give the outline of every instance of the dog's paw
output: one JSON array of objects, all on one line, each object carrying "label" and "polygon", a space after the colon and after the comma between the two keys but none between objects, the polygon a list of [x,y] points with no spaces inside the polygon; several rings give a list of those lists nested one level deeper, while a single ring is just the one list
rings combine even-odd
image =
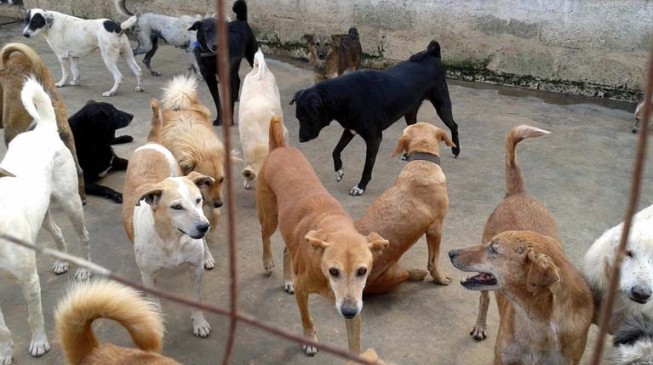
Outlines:
[{"label": "dog's paw", "polygon": [[11,340],[6,341],[8,342],[4,342],[0,343],[0,365],[8,365],[12,364],[12,346],[13,344]]},{"label": "dog's paw", "polygon": [[29,351],[30,355],[34,357],[38,357],[41,356],[47,352],[52,348],[46,338],[41,338],[39,339],[32,339],[31,343],[30,344]]},{"label": "dog's paw", "polygon": [[85,281],[90,279],[92,275],[92,273],[88,270],[84,268],[78,268],[76,271],[75,276],[75,280],[78,281]]},{"label": "dog's paw", "polygon": [[203,266],[205,270],[211,270],[215,268],[215,260],[211,253],[207,251],[206,250],[203,264]]},{"label": "dog's paw", "polygon": [[221,126],[222,124],[221,120],[217,118],[212,122],[213,127],[214,126]]},{"label": "dog's paw", "polygon": [[349,192],[349,195],[354,196],[359,196],[363,195],[365,190],[358,187],[359,186],[355,186],[351,188]]},{"label": "dog's paw", "polygon": [[205,338],[209,336],[211,332],[211,327],[209,323],[202,317],[203,318],[194,319],[192,320],[193,332],[193,333],[196,337]]},{"label": "dog's paw", "polygon": [[484,326],[476,325],[472,330],[470,333],[474,340],[478,341],[482,341],[486,339],[487,338],[485,328]]},{"label": "dog's paw", "polygon": [[456,158],[457,158],[460,153],[460,148],[456,146],[457,147],[452,147],[452,153],[455,159]]},{"label": "dog's paw", "polygon": [[155,71],[151,71],[151,75],[155,77],[159,77],[163,75],[159,72]]},{"label": "dog's paw", "polygon": [[102,95],[104,97],[110,97],[115,95],[115,92],[107,91],[105,92],[103,92]]},{"label": "dog's paw", "polygon": [[275,267],[274,260],[271,258],[268,259],[264,258],[263,260],[263,264],[265,271],[266,275],[271,275],[272,273],[273,268]]},{"label": "dog's paw", "polygon": [[306,355],[311,357],[316,355],[318,352],[318,348],[314,346],[304,344],[303,343],[302,348],[305,354]]},{"label": "dog's paw", "polygon": [[78,80],[73,80],[69,82],[69,85],[72,86],[76,86],[80,85],[80,81]]},{"label": "dog's paw", "polygon": [[445,275],[442,275],[438,277],[434,277],[433,282],[438,285],[446,286],[450,284],[451,282],[451,278]]},{"label": "dog's paw", "polygon": [[243,185],[244,189],[248,190],[251,189],[251,185],[249,181],[248,180],[244,180]]},{"label": "dog's paw", "polygon": [[137,85],[134,90],[138,92],[144,92],[144,88],[142,86],[138,85]]},{"label": "dog's paw", "polygon": [[118,204],[121,204],[123,200],[123,196],[121,193],[117,192],[116,193],[111,195],[109,198],[111,200]]},{"label": "dog's paw", "polygon": [[52,268],[53,272],[57,275],[61,275],[69,270],[69,263],[66,261],[60,260],[56,260]]},{"label": "dog's paw", "polygon": [[338,169],[340,170],[335,171],[336,179],[337,182],[339,182],[343,179],[344,175],[344,170],[342,169]]},{"label": "dog's paw", "polygon": [[61,82],[63,81],[58,81],[60,82],[55,83],[55,86],[59,88],[64,87],[65,85],[65,81]]},{"label": "dog's paw", "polygon": [[292,295],[294,294],[294,285],[292,281],[285,281],[284,284],[284,291],[289,294]]},{"label": "dog's paw", "polygon": [[412,270],[407,270],[409,275],[408,280],[409,281],[423,281],[427,274],[427,270],[417,269],[410,269]]}]

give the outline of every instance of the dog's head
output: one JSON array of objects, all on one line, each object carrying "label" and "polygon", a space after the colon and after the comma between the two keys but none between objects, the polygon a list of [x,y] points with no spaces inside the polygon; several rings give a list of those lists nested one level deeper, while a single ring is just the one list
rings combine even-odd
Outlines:
[{"label": "dog's head", "polygon": [[[651,220],[633,226],[627,245],[626,254],[621,269],[619,289],[621,293],[634,302],[641,304],[645,304],[653,301],[653,229],[650,227],[645,227],[644,223],[651,224]],[[619,238],[612,240],[611,254],[605,256],[606,273],[611,273],[611,266],[614,260],[619,242]]]},{"label": "dog's head", "polygon": [[50,12],[41,9],[35,8],[27,11],[25,18],[25,23],[26,25],[23,31],[23,35],[28,38],[32,37],[38,34],[42,30],[50,28],[52,24],[54,17]]},{"label": "dog's head", "polygon": [[322,273],[326,277],[335,296],[335,302],[338,312],[349,320],[359,314],[363,307],[362,295],[368,275],[372,267],[374,256],[379,254],[388,246],[389,242],[376,233],[371,233],[366,237],[353,230],[344,229],[337,232],[328,233],[320,230],[312,230],[305,235],[306,240],[321,258],[320,263]]},{"label": "dog's head", "polygon": [[137,205],[144,203],[149,205],[153,211],[156,224],[166,227],[172,227],[178,231],[195,239],[202,239],[209,230],[209,223],[202,210],[203,201],[201,192],[214,184],[213,178],[193,172],[187,176],[167,178],[161,182],[149,186],[139,199]]},{"label": "dog's head", "polygon": [[91,100],[79,111],[69,118],[69,123],[74,135],[79,139],[83,139],[88,142],[101,145],[108,145],[113,144],[116,130],[123,128],[129,125],[133,119],[133,115],[115,108],[113,105],[105,102],[96,102]]},{"label": "dog's head", "polygon": [[433,153],[439,156],[439,143],[443,141],[450,147],[456,146],[445,131],[432,125],[431,123],[419,122],[405,128],[397,144],[393,153],[393,157],[399,154],[404,153],[409,154],[419,152]]},{"label": "dog's head", "polygon": [[215,53],[217,50],[218,41],[217,40],[217,20],[214,18],[207,18],[195,22],[187,31],[196,31],[196,37],[197,41],[200,45],[201,49],[206,51]]},{"label": "dog's head", "polygon": [[322,97],[314,87],[307,89],[303,89],[296,92],[290,104],[296,103],[296,117],[300,123],[299,138],[299,142],[305,142],[316,138],[322,129],[329,124],[332,119],[324,107]]},{"label": "dog's head", "polygon": [[306,42],[308,46],[310,62],[315,65],[320,63],[324,61],[330,54],[334,52],[336,46],[334,43],[338,42],[339,40],[332,38],[335,36],[331,36],[323,34],[305,34],[303,38]]},{"label": "dog's head", "polygon": [[479,273],[460,282],[464,287],[471,290],[494,290],[517,296],[531,296],[548,291],[553,291],[560,280],[560,269],[553,258],[561,254],[558,243],[552,238],[529,231],[506,231],[494,237],[488,242],[481,245],[464,249],[451,250],[448,254],[453,265],[460,270],[467,272],[477,272]]}]

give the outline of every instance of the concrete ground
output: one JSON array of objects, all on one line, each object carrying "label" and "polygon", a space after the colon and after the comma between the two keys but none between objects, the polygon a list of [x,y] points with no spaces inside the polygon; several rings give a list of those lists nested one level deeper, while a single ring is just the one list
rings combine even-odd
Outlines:
[{"label": "concrete ground", "polygon": [[[453,280],[448,287],[437,286],[428,281],[404,284],[387,295],[366,298],[363,314],[362,347],[375,347],[383,358],[401,364],[488,364],[492,358],[498,318],[494,301],[490,309],[488,340],[477,344],[469,335],[476,315],[478,293],[465,290],[457,283],[464,275],[452,267],[445,254],[450,249],[478,244],[485,220],[504,195],[504,137],[513,125],[528,124],[552,131],[551,135],[521,143],[518,154],[529,192],[544,203],[557,219],[567,255],[578,266],[591,243],[605,230],[623,220],[628,195],[636,138],[630,131],[632,105],[602,106],[595,100],[452,82],[450,88],[455,120],[459,123],[462,152],[458,159],[453,159],[449,150],[442,150],[442,167],[448,179],[450,209],[445,221],[440,264]],[[296,90],[312,85],[312,72],[305,67],[270,59],[269,65],[279,83],[286,124],[290,133],[291,143],[302,150],[327,188],[355,218],[361,217],[374,198],[391,185],[404,163],[389,156],[405,124],[402,120],[386,130],[371,184],[363,197],[349,197],[348,189],[358,181],[363,166],[364,143],[356,138],[343,155],[346,172],[343,182],[336,183],[332,169],[331,152],[342,130],[336,122],[324,130],[318,139],[301,145],[297,142],[298,124],[288,103]],[[295,300],[282,290],[282,239],[276,234],[272,240],[277,267],[271,277],[265,276],[261,261],[260,229],[255,210],[254,192],[242,189],[238,164],[235,179],[240,310],[300,335],[301,325]],[[71,115],[90,99],[106,101],[135,115],[133,123],[123,131],[134,136],[134,143],[116,146],[117,155],[125,157],[144,142],[150,119],[149,99],[160,96],[167,79],[186,70],[186,53],[164,45],[155,56],[152,64],[165,75],[157,78],[145,74],[145,93],[133,92],[135,80],[123,62],[120,66],[126,76],[117,96],[103,99],[100,93],[111,86],[111,77],[97,53],[81,60],[81,86],[61,88]],[[45,318],[53,350],[37,360],[28,356],[29,337],[25,303],[18,286],[3,281],[0,304],[13,335],[15,364],[63,364],[62,354],[54,334],[52,313],[56,304],[73,281],[71,272],[57,277],[51,272],[52,258],[42,257],[39,261]],[[94,261],[132,280],[139,280],[132,249],[121,224],[120,206],[101,198],[89,197],[85,210]],[[228,326],[225,317],[207,315],[214,331],[208,339],[193,338],[188,309],[163,301],[167,332],[163,353],[187,364],[214,364],[221,361]],[[246,325],[239,325],[232,364],[344,364],[342,360],[320,352],[314,359],[305,357],[297,344],[281,340]],[[217,261],[216,269],[205,274],[205,302],[228,306],[228,273],[225,218],[219,228],[219,242],[209,245]],[[347,348],[345,323],[330,303],[315,296],[310,307],[321,342]],[[0,44],[23,40],[36,49],[58,80],[61,74],[58,62],[43,38],[25,39],[20,36],[21,24],[0,27]],[[160,288],[191,296],[188,274],[182,270],[161,276]],[[127,332],[108,321],[98,321],[96,328],[102,341],[131,346]],[[401,260],[404,267],[426,267],[426,240],[420,240]],[[77,240],[66,218],[56,215],[74,254],[78,251]],[[424,104],[418,119],[444,128],[430,105]],[[101,182],[121,191],[124,173],[112,173]],[[640,207],[653,203],[653,186],[645,183]],[[213,109],[207,87],[200,82],[201,99]],[[587,364],[597,328],[593,328],[583,364]],[[54,246],[48,234],[40,235],[40,244]],[[232,128],[236,150],[239,146],[237,128]],[[646,182],[653,178],[651,168],[646,169]]]}]

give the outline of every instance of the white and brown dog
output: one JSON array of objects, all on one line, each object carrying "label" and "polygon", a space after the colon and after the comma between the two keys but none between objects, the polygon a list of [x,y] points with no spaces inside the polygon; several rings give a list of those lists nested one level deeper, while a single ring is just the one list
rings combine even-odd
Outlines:
[{"label": "white and brown dog", "polygon": [[[214,183],[213,179],[195,171],[183,177],[177,162],[171,152],[160,144],[149,143],[135,150],[132,156],[126,174],[122,214],[124,227],[129,238],[134,244],[136,262],[141,274],[143,284],[151,287],[155,285],[156,276],[164,269],[172,269],[184,265],[189,266],[194,292],[194,300],[201,301],[204,266],[205,244],[203,239],[209,229],[209,223],[202,210],[203,199],[201,189],[206,189]],[[208,337],[212,329],[201,311],[194,309],[191,313],[193,332],[198,337]],[[158,102],[152,102],[153,112],[158,113]]]},{"label": "white and brown dog", "polygon": [[[50,99],[42,86],[32,77],[25,84],[21,96],[25,108],[37,124],[34,130],[22,133],[15,137],[9,145],[6,155],[0,164],[0,232],[9,233],[12,237],[34,244],[42,224],[53,236],[59,250],[66,251],[66,244],[60,229],[55,223],[48,211],[52,199],[58,202],[71,220],[81,240],[84,257],[90,259],[88,232],[85,227],[81,200],[77,187],[77,170],[72,154],[59,137],[54,109]],[[16,245],[4,239],[0,239],[0,276],[11,277],[19,282],[27,302],[28,320],[32,334],[29,352],[33,356],[41,356],[50,349],[45,330],[41,302],[41,290],[34,251]],[[12,360],[12,346],[11,335],[0,311],[0,364],[10,364]],[[68,262],[56,261],[54,268],[55,273],[59,274],[68,271]],[[86,279],[90,275],[86,269],[78,269],[76,279]]]},{"label": "white and brown dog", "polygon": [[[252,71],[245,76],[240,98],[238,126],[243,155],[244,167],[242,173],[245,179],[243,185],[245,189],[250,189],[269,151],[268,141],[270,120],[273,116],[277,116],[283,122],[283,112],[281,107],[279,90],[274,75],[267,67],[263,53],[259,48],[254,57],[254,65]],[[287,141],[288,132],[284,125],[284,137]]]},{"label": "white and brown dog", "polygon": [[129,41],[123,31],[133,26],[135,19],[131,19],[121,24],[109,19],[83,19],[54,11],[50,11],[34,8],[27,12],[25,20],[27,24],[23,31],[23,35],[29,38],[41,33],[46,37],[47,42],[57,56],[62,68],[62,79],[56,83],[56,87],[63,87],[69,78],[68,69],[69,67],[73,78],[69,85],[79,85],[79,58],[85,56],[98,49],[107,68],[113,75],[114,83],[111,89],[101,94],[106,97],[115,95],[122,80],[122,74],[117,66],[118,58],[122,56],[136,77],[137,81],[136,91],[143,91],[141,70],[135,61]]}]

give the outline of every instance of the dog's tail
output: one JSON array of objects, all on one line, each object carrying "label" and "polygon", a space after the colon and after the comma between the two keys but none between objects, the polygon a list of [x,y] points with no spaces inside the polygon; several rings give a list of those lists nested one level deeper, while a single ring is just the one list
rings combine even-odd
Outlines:
[{"label": "dog's tail", "polygon": [[539,137],[550,133],[550,132],[537,128],[526,125],[515,126],[508,134],[505,143],[505,158],[506,196],[509,196],[525,192],[525,186],[521,170],[516,160],[516,145],[521,141],[525,139]]},{"label": "dog's tail", "polygon": [[164,108],[174,110],[188,109],[194,104],[198,97],[197,94],[197,82],[195,77],[187,75],[178,75],[171,80],[163,90],[165,92],[161,102]]},{"label": "dog's tail", "polygon": [[279,147],[285,147],[286,145],[284,134],[284,128],[282,122],[278,116],[274,115],[271,119],[269,129],[269,152]]},{"label": "dog's tail", "polygon": [[254,68],[258,67],[257,78],[259,81],[263,79],[265,72],[267,68],[266,62],[262,50],[259,48],[254,57]]},{"label": "dog's tail", "polygon": [[20,52],[28,59],[31,66],[32,71],[39,80],[44,80],[44,75],[48,75],[48,70],[40,57],[33,49],[25,44],[19,43],[10,43],[5,45],[0,52],[0,69],[4,69],[4,64],[6,64],[10,56],[14,52]]},{"label": "dog's tail", "polygon": [[247,22],[247,5],[245,1],[243,0],[238,0],[234,2],[232,9],[233,11],[236,15],[237,20],[239,20]]},{"label": "dog's tail", "polygon": [[26,110],[37,124],[36,129],[47,128],[57,130],[56,116],[52,102],[42,85],[38,82],[34,76],[30,76],[26,80],[21,93],[21,100]]},{"label": "dog's tail", "polygon": [[153,98],[150,103],[152,111],[152,117],[150,129],[149,134],[148,132],[147,142],[159,142],[162,128],[163,121],[162,112],[161,112],[159,100]]},{"label": "dog's tail", "polygon": [[164,329],[160,311],[157,305],[142,298],[137,291],[114,282],[104,280],[77,284],[58,305],[55,314],[56,330],[68,363],[77,364],[96,348],[100,345],[93,332],[92,324],[95,319],[106,318],[116,321],[126,328],[136,346],[145,351],[158,353],[161,349]]},{"label": "dog's tail", "polygon": [[131,12],[127,9],[125,4],[125,0],[114,0],[114,3],[117,9],[122,15],[129,16],[134,16],[135,14]]},{"label": "dog's tail", "polygon": [[128,19],[120,24],[120,26],[123,31],[131,28],[134,27],[137,22],[138,18],[135,14]]},{"label": "dog's tail", "polygon": [[351,27],[348,31],[348,35],[351,41],[352,40],[358,40],[359,38],[359,34],[357,28],[353,27]]},{"label": "dog's tail", "polygon": [[437,58],[441,58],[441,49],[440,45],[437,41],[433,40],[432,40],[427,47],[426,53],[432,55],[432,56]]}]

